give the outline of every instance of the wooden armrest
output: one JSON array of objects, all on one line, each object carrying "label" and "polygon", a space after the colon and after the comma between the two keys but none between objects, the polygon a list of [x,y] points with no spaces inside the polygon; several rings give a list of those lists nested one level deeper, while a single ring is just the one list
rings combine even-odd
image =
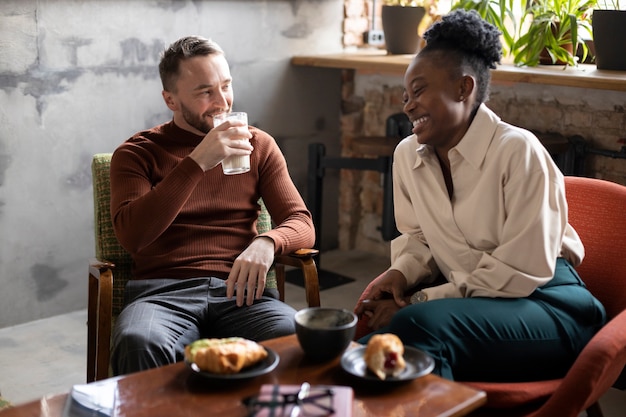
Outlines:
[{"label": "wooden armrest", "polygon": [[108,366],[110,350],[113,286],[113,279],[112,270],[115,266],[113,263],[93,258],[89,260],[88,309],[87,383],[108,377]]},{"label": "wooden armrest", "polygon": [[[315,249],[300,249],[292,253],[285,255],[280,255],[275,258],[275,262],[278,264],[293,266],[301,269],[303,274],[304,280],[306,299],[309,307],[315,307],[320,306],[319,283],[317,268],[313,257],[320,252]],[[284,284],[285,280],[284,267],[276,268],[277,274],[277,283],[279,292],[281,295],[281,300],[284,301]]]},{"label": "wooden armrest", "polygon": [[316,249],[310,248],[303,248],[295,251],[285,256],[289,256],[299,258],[308,258],[314,256],[315,256],[320,252]]},{"label": "wooden armrest", "polygon": [[275,262],[282,264],[296,267],[301,268],[303,264],[310,260],[320,252],[315,249],[301,249],[285,255],[279,255],[275,257]]},{"label": "wooden armrest", "polygon": [[109,269],[113,269],[115,268],[115,264],[109,261],[105,260],[100,260],[96,258],[90,258],[89,261],[89,267],[90,273],[95,275],[97,271],[99,273],[100,273],[105,270]]}]

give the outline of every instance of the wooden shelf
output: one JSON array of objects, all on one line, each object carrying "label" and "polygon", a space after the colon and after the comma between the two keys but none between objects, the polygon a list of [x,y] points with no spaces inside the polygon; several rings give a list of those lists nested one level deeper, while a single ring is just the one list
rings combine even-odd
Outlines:
[{"label": "wooden shelf", "polygon": [[[511,64],[504,64],[492,71],[492,83],[527,83],[620,91],[626,91],[626,72],[618,71],[597,70],[595,65],[582,64],[577,67],[565,67],[560,65],[550,66],[541,65],[537,67],[517,67]],[[296,56],[292,58],[291,63],[297,66],[303,66],[340,69],[352,69],[364,73],[383,73],[402,76],[414,55],[388,55],[383,51],[358,51],[324,55],[312,55]]]}]

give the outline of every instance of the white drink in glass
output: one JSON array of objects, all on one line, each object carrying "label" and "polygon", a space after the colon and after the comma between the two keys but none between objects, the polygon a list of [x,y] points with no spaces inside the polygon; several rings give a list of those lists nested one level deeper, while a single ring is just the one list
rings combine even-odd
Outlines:
[{"label": "white drink in glass", "polygon": [[[224,174],[229,175],[244,173],[248,172],[250,169],[250,155],[234,155],[226,158],[221,162]],[[234,120],[241,121],[248,125],[247,112],[232,112],[230,113],[222,113],[218,114],[213,117],[214,127],[216,127],[228,120]],[[246,141],[249,139],[240,139]]]}]

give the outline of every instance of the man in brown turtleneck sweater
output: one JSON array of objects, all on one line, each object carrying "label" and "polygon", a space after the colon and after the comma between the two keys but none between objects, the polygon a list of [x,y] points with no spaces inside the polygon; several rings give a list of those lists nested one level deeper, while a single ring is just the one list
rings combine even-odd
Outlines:
[{"label": "man in brown turtleneck sweater", "polygon": [[[112,367],[115,374],[125,374],[182,360],[185,346],[198,338],[240,336],[257,341],[294,333],[293,308],[277,300],[277,291],[265,288],[265,277],[275,255],[288,253],[299,248],[313,246],[315,237],[311,216],[290,177],[283,155],[272,137],[259,129],[228,121],[214,129],[213,115],[231,110],[233,101],[232,78],[222,49],[212,41],[198,37],[185,37],[175,42],[164,52],[159,66],[165,103],[173,113],[173,121],[138,133],[117,148],[111,162],[111,208],[116,236],[133,257],[133,277],[126,289],[126,305],[116,323],[113,339]],[[250,155],[251,170],[244,174],[224,175],[219,162],[230,155]],[[260,209],[257,200],[263,199],[277,227],[258,236],[255,223]]]}]

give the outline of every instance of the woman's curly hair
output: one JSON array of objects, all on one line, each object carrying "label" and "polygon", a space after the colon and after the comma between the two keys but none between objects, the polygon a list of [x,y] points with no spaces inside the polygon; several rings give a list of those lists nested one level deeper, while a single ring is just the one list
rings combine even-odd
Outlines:
[{"label": "woman's curly hair", "polygon": [[502,47],[500,39],[501,32],[494,26],[482,19],[476,11],[472,10],[457,9],[443,16],[441,20],[432,25],[423,35],[426,45],[419,54],[427,54],[438,51],[445,52],[442,56],[449,59],[448,63],[457,67],[461,74],[469,72],[477,78],[477,106],[484,102],[488,99],[489,85],[491,77],[490,69],[495,69],[502,56]]}]

